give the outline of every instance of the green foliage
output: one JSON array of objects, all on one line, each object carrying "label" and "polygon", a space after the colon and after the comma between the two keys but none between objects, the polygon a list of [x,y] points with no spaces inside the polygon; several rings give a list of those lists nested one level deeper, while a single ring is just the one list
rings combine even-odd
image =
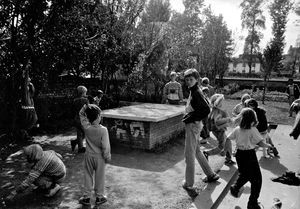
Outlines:
[{"label": "green foliage", "polygon": [[259,51],[259,45],[260,41],[263,36],[263,35],[260,31],[261,29],[265,29],[265,17],[263,14],[262,5],[263,7],[263,0],[243,0],[240,6],[242,9],[241,19],[242,21],[242,28],[244,28],[248,30],[248,34],[245,40],[244,49],[244,55],[248,58],[249,74],[251,74],[252,63],[253,61],[254,56],[253,55],[257,54]]},{"label": "green foliage", "polygon": [[201,39],[201,44],[199,47],[200,55],[200,59],[199,63],[201,71],[200,72],[208,77],[213,81],[216,75],[223,77],[228,67],[228,64],[233,51],[232,44],[233,46],[233,41],[231,37],[231,31],[228,29],[226,24],[223,19],[222,15],[217,16],[213,14],[210,8],[204,10],[205,19],[204,26],[201,33],[202,35]]},{"label": "green foliage", "polygon": [[286,25],[288,20],[287,18],[289,13],[292,8],[292,4],[290,0],[274,0],[272,4],[269,7],[270,15],[273,22],[272,26],[272,30],[273,36],[271,43],[271,48],[272,46],[273,50],[277,50],[276,54],[272,55],[277,57],[273,58],[274,63],[274,71],[278,71],[282,69],[283,67],[281,62],[283,58],[282,53],[283,55],[284,45],[285,45],[284,40],[285,37],[284,34],[286,30]]},{"label": "green foliage", "polygon": [[[129,78],[128,84],[128,88],[135,88],[136,91],[143,92],[145,102],[148,99],[149,95],[148,96],[149,85],[154,84],[154,96],[156,97],[160,96],[163,85],[163,75],[165,66],[167,65],[166,52],[167,45],[166,44],[168,29],[168,21],[171,14],[170,6],[169,1],[154,0],[150,0],[146,6],[144,11],[141,17],[141,21],[136,28],[134,37],[135,43],[135,51],[139,52],[137,64]],[[157,14],[157,11],[161,11],[160,15]]]}]

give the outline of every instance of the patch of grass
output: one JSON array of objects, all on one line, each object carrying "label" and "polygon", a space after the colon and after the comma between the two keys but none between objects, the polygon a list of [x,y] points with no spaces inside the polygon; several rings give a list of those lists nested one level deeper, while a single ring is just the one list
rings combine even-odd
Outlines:
[{"label": "patch of grass", "polygon": [[[281,102],[265,101],[265,105],[264,103],[263,105],[261,101],[258,101],[259,105],[265,109],[267,113],[267,116],[268,122],[272,122],[276,124],[293,125],[294,123],[295,117],[289,117],[289,104],[285,102]],[[232,114],[231,114],[233,109],[236,104],[240,103],[240,100],[238,100],[226,99],[223,104],[223,108],[232,116]]]}]

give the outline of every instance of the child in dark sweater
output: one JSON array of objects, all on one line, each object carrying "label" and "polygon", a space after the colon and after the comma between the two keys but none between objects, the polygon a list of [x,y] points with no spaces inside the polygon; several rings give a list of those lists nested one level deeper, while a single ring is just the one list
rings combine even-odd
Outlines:
[{"label": "child in dark sweater", "polygon": [[268,133],[268,124],[266,116],[266,111],[258,106],[258,104],[256,100],[252,98],[245,101],[246,105],[246,106],[254,110],[257,116],[258,122],[257,128],[264,140],[264,142],[266,142],[272,146],[267,152],[266,148],[263,148],[263,156],[266,157],[268,153],[269,155],[271,150],[273,152],[274,156],[278,156],[278,152],[271,139]]}]

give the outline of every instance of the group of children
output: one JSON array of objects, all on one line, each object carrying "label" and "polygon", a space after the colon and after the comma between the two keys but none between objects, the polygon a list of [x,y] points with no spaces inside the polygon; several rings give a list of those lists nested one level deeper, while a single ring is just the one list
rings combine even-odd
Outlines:
[{"label": "group of children", "polygon": [[[232,113],[234,117],[232,119],[223,108],[224,95],[220,94],[215,94],[210,97],[201,89],[198,83],[199,75],[196,69],[189,69],[184,72],[185,81],[190,90],[190,94],[186,106],[186,112],[183,121],[185,124],[185,151],[186,167],[185,180],[181,186],[191,194],[197,195],[193,186],[194,182],[194,162],[195,156],[207,177],[204,180],[208,182],[218,181],[219,176],[212,171],[208,163],[209,156],[218,154],[225,155],[225,164],[232,165],[236,163],[232,160],[232,147],[231,140],[236,141],[236,148],[235,155],[238,167],[239,175],[237,180],[230,189],[232,195],[237,197],[242,186],[249,181],[251,184],[251,192],[248,203],[247,209],[257,209],[261,208],[258,199],[262,184],[262,178],[260,169],[256,154],[256,150],[259,146],[263,148],[263,156],[266,157],[272,152],[274,156],[278,156],[278,152],[273,143],[268,133],[268,124],[265,110],[259,107],[257,101],[246,94],[242,96],[241,103],[235,106]],[[200,132],[204,125],[217,138],[218,146],[210,150],[200,151]],[[230,134],[226,136],[226,130],[229,125],[236,126]]]},{"label": "group of children", "polygon": [[[204,181],[210,183],[218,180],[219,176],[210,167],[208,161],[209,156],[218,154],[225,155],[225,162],[228,166],[236,163],[232,160],[232,149],[231,140],[236,141],[236,147],[235,156],[238,167],[239,175],[237,180],[230,189],[232,195],[237,197],[240,189],[246,183],[250,180],[251,186],[251,192],[247,209],[256,209],[261,208],[258,202],[258,199],[262,184],[262,178],[260,169],[256,154],[257,145],[270,150],[269,152],[263,151],[264,158],[272,151],[274,156],[278,156],[278,152],[268,134],[268,125],[265,110],[259,107],[257,101],[246,94],[242,96],[241,103],[234,107],[231,118],[223,108],[224,95],[220,94],[213,94],[209,99],[209,93],[208,88],[201,90],[198,83],[200,75],[196,69],[187,69],[184,74],[185,81],[189,89],[190,93],[186,104],[185,113],[182,121],[185,123],[185,159],[186,163],[185,178],[182,187],[188,191],[195,191],[194,185],[195,157],[206,175]],[[90,104],[86,96],[87,89],[82,85],[77,88],[79,94],[78,98],[74,100],[74,107],[78,113],[75,118],[77,131],[77,137],[76,141],[71,141],[72,151],[78,145],[78,152],[85,152],[83,163],[84,181],[84,195],[79,201],[81,204],[89,206],[93,189],[96,196],[95,206],[99,206],[107,201],[104,191],[105,165],[111,160],[110,145],[108,132],[107,128],[100,124],[101,116],[101,109],[95,104]],[[24,148],[24,152],[29,162],[33,163],[32,170],[29,175],[20,185],[7,199],[12,199],[16,193],[24,191],[31,183],[35,184],[45,190],[47,196],[53,196],[60,188],[59,183],[66,177],[66,168],[59,154],[53,151],[44,151],[39,145],[35,144]],[[201,152],[200,147],[200,134],[204,125],[210,133],[210,130],[218,141],[218,146],[212,149]],[[227,136],[225,132],[229,125],[236,125],[232,132]],[[300,110],[300,100],[299,103],[295,103],[295,109]],[[83,151],[83,136],[86,140],[86,146]],[[300,134],[300,129],[293,135]],[[300,121],[300,113],[298,117]]]},{"label": "group of children", "polygon": [[[106,202],[107,199],[104,193],[105,166],[111,159],[109,136],[107,128],[100,124],[101,116],[101,110],[98,105],[92,103],[86,95],[87,88],[83,86],[77,87],[78,96],[74,101],[73,107],[76,113],[75,118],[75,123],[77,131],[77,139],[71,141],[71,147],[73,151],[78,144],[78,153],[85,153],[83,162],[84,184],[84,195],[79,199],[79,203],[86,206],[91,206],[90,199],[92,195],[92,191],[94,191],[96,196],[95,205],[96,207]],[[32,164],[32,168],[25,180],[14,190],[11,193],[6,199],[10,201],[14,198],[16,194],[21,193],[32,185],[36,185],[38,189],[41,189],[45,196],[50,197],[54,196],[61,188],[59,184],[66,178],[66,168],[62,160],[62,156],[54,151],[52,150],[44,151],[40,145],[36,144],[32,144],[24,148],[23,152],[27,159],[28,163]],[[86,147],[83,146],[83,139],[86,138]],[[100,102],[101,96],[98,100],[94,99],[92,101]]]}]

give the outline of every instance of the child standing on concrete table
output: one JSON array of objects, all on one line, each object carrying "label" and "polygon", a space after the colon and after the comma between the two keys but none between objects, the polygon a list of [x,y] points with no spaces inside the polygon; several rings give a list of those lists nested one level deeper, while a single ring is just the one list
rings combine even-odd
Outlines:
[{"label": "child standing on concrete table", "polygon": [[83,127],[85,133],[87,145],[84,160],[84,182],[85,190],[84,195],[79,201],[82,205],[90,206],[90,198],[93,189],[95,192],[96,198],[95,205],[98,206],[106,202],[108,200],[104,195],[105,168],[106,163],[107,163],[111,160],[110,145],[108,131],[106,127],[100,125],[100,118],[101,111],[99,107],[93,104],[84,105],[79,114],[81,123]]},{"label": "child standing on concrete table", "polygon": [[196,157],[203,171],[207,177],[203,181],[209,182],[213,182],[219,179],[219,176],[213,172],[206,159],[202,152],[200,150],[200,133],[203,126],[202,121],[210,112],[210,108],[208,102],[204,97],[198,85],[197,81],[199,77],[199,72],[195,69],[189,69],[184,72],[185,81],[188,87],[190,92],[189,97],[187,101],[186,107],[185,114],[182,121],[185,123],[185,157],[186,163],[185,180],[182,187],[188,191],[194,190],[193,185],[194,185],[195,163],[195,157]]},{"label": "child standing on concrete table", "polygon": [[226,157],[225,164],[229,166],[235,164],[235,162],[231,160],[232,154],[232,147],[231,142],[230,140],[226,140],[226,136],[225,132],[227,128],[231,122],[231,119],[227,113],[227,112],[222,109],[223,99],[224,101],[224,95],[222,94],[214,94],[211,98],[212,110],[208,117],[208,122],[210,129],[215,136],[218,142],[218,146],[212,149],[203,152],[207,159],[209,155],[215,155],[221,153],[222,151],[225,153]]},{"label": "child standing on concrete table", "polygon": [[229,134],[228,138],[236,141],[237,151],[236,155],[236,159],[238,167],[239,175],[237,180],[234,185],[231,186],[230,191],[234,197],[238,197],[238,194],[241,187],[249,181],[250,181],[251,185],[251,191],[247,207],[249,209],[261,209],[260,205],[258,202],[258,198],[260,194],[262,183],[262,179],[260,167],[257,158],[255,149],[257,145],[264,147],[271,147],[271,145],[264,143],[263,138],[256,128],[257,122],[258,124],[256,113],[252,109],[248,108],[244,108],[240,114],[241,118],[240,124]]}]

